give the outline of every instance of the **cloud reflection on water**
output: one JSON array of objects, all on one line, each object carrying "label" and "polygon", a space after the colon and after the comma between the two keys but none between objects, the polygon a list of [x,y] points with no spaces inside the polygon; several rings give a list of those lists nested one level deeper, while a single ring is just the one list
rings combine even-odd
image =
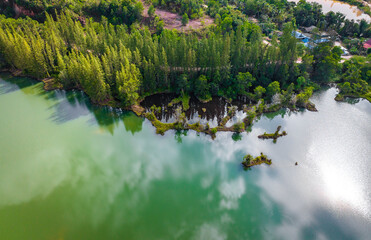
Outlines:
[{"label": "cloud reflection on water", "polygon": [[[298,113],[286,118],[277,117],[272,120],[264,117],[254,125],[251,134],[243,133],[241,141],[233,142],[231,133],[219,133],[214,141],[209,137],[190,132],[181,139],[181,145],[174,138],[174,132],[169,132],[162,136],[157,135],[147,120],[142,130],[133,136],[124,121],[113,122],[116,131],[99,132],[100,120],[96,119],[97,125],[86,125],[86,121],[91,121],[93,113],[67,116],[68,121],[56,127],[54,121],[44,121],[50,117],[50,112],[56,111],[57,119],[65,119],[63,115],[70,107],[54,104],[47,113],[37,114],[33,120],[40,139],[44,140],[42,144],[35,142],[33,134],[23,136],[23,144],[30,145],[24,152],[15,162],[7,161],[0,169],[0,209],[12,205],[32,204],[33,201],[60,202],[62,209],[68,209],[62,216],[68,226],[76,231],[85,223],[94,230],[106,226],[108,232],[114,234],[121,231],[130,232],[131,239],[151,239],[153,231],[166,238],[175,234],[181,239],[244,239],[249,238],[304,239],[308,238],[331,239],[352,236],[366,239],[370,222],[370,178],[365,170],[371,167],[367,157],[371,155],[370,129],[367,124],[371,122],[370,113],[365,113],[356,105],[339,105],[333,101],[333,89],[315,99],[320,113]],[[270,167],[263,165],[246,172],[242,170],[240,163],[245,154],[259,155],[262,151],[274,160]],[[274,131],[279,124],[288,132],[288,136],[278,139],[277,144],[256,138],[260,133]],[[355,123],[353,128],[343,122]],[[20,125],[24,125],[30,119],[25,119]],[[78,104],[77,109],[86,106]],[[296,160],[300,164],[294,167]]]},{"label": "cloud reflection on water", "polygon": [[[286,167],[282,163],[274,169],[263,170],[258,182],[259,186],[264,189],[271,201],[281,206],[285,219],[281,224],[272,223],[271,228],[277,238],[288,239],[367,239],[371,233],[370,225],[371,221],[370,214],[371,204],[369,196],[371,180],[368,173],[364,169],[370,169],[370,161],[366,161],[371,154],[371,142],[369,138],[371,131],[369,123],[371,122],[371,112],[365,113],[350,105],[337,104],[333,99],[335,90],[331,89],[314,99],[320,112],[315,115],[308,115],[304,116],[296,115],[286,119],[288,131],[288,139],[305,129],[306,134],[299,134],[300,138],[293,139],[292,143],[297,150],[289,150],[296,156],[287,156],[285,160],[276,154],[274,163],[280,161],[293,162],[298,161],[299,165]],[[275,171],[277,176],[273,177],[268,172]],[[282,151],[288,151],[284,145]]]}]

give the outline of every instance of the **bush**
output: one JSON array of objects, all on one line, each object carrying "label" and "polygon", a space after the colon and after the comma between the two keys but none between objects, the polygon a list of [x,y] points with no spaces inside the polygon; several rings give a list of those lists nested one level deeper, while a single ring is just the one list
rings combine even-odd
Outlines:
[{"label": "bush", "polygon": [[359,52],[357,48],[355,47],[353,47],[349,50],[352,55],[357,55]]},{"label": "bush", "polygon": [[153,5],[151,5],[148,10],[148,15],[151,17],[153,17],[155,13],[155,9]]},{"label": "bush", "polygon": [[259,86],[255,88],[254,91],[255,95],[255,99],[258,100],[261,98],[266,91],[266,89],[260,86]]},{"label": "bush", "polygon": [[239,122],[235,124],[234,124],[233,128],[235,132],[243,132],[245,128],[245,124],[243,122]]},{"label": "bush", "polygon": [[188,15],[185,13],[182,18],[182,25],[185,26],[188,24],[189,20]]},{"label": "bush", "polygon": [[165,21],[162,20],[158,21],[156,28],[157,32],[159,32],[159,33],[163,31],[164,27],[164,22]]},{"label": "bush", "polygon": [[213,128],[212,127],[211,132],[214,136],[217,132],[218,131],[217,128]]}]

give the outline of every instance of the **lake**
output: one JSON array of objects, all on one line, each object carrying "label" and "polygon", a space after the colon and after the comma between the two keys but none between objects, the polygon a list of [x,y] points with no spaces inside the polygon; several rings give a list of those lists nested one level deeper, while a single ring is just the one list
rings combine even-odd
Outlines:
[{"label": "lake", "polygon": [[[333,0],[307,0],[307,2],[311,2],[309,3],[315,2],[321,5],[322,5],[322,10],[324,14],[331,11],[336,12],[334,13],[339,12],[345,15],[347,19],[354,20],[359,20],[364,19],[368,21],[369,22],[371,21],[371,17],[370,16],[366,14],[361,10],[356,7],[344,2]],[[301,0],[289,0],[288,1],[297,3]]]},{"label": "lake", "polygon": [[[129,112],[92,105],[84,94],[79,91],[60,91],[44,92],[41,83],[25,78],[15,78],[3,73],[0,78],[0,235],[2,239],[182,239],[369,239],[371,232],[371,104],[364,100],[350,100],[344,104],[334,101],[336,88],[328,88],[314,94],[311,100],[316,104],[318,112],[291,112],[285,109],[278,113],[265,115],[255,122],[250,132],[239,135],[225,132],[217,134],[216,139],[192,131],[184,132],[169,131],[163,136],[155,134],[155,129],[149,122]],[[271,166],[261,165],[245,171],[240,164],[245,154],[259,155],[261,151],[273,161]],[[265,132],[274,132],[279,124],[289,134],[274,143],[270,140],[261,140],[256,137]]]}]

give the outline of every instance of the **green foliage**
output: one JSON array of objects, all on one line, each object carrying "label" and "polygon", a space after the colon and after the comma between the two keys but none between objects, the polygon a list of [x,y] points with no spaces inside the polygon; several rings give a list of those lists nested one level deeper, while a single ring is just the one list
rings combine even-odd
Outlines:
[{"label": "green foliage", "polygon": [[160,113],[162,109],[159,105],[158,108],[156,105],[152,105],[151,108],[150,108],[153,113],[157,113],[155,112]]},{"label": "green foliage", "polygon": [[218,131],[217,128],[213,128],[212,127],[211,132],[214,136],[217,132]]},{"label": "green foliage", "polygon": [[183,94],[182,97],[182,102],[183,110],[186,111],[190,108],[189,104],[190,96],[186,94]]},{"label": "green foliage", "polygon": [[255,99],[257,100],[261,98],[266,91],[266,89],[261,86],[257,86],[254,90],[255,95]]},{"label": "green foliage", "polygon": [[202,124],[201,126],[200,122],[197,122],[193,124],[189,124],[188,127],[193,130],[198,132],[202,132],[204,130]]},{"label": "green foliage", "polygon": [[337,97],[337,100],[343,100],[342,96],[362,97],[368,99],[371,93],[371,87],[369,86],[371,75],[371,63],[364,57],[354,57],[349,60],[344,62],[343,67],[343,73],[341,79],[344,83],[338,85],[340,89],[340,93]]},{"label": "green foliage", "polygon": [[125,65],[126,66],[121,65],[121,71],[116,72],[116,86],[118,94],[119,99],[125,103],[126,105],[130,105],[135,104],[137,100],[139,97],[138,90],[139,92],[140,82],[140,73],[136,66],[133,64],[129,64],[128,60]]},{"label": "green foliage", "polygon": [[170,107],[171,107],[176,104],[180,102],[182,102],[182,105],[183,111],[187,111],[189,108],[189,104],[190,96],[186,94],[182,94],[181,96],[172,100],[168,105]]},{"label": "green foliage", "polygon": [[273,142],[276,143],[276,142],[279,137],[286,136],[287,134],[287,132],[286,131],[282,131],[281,133],[279,132],[281,128],[281,126],[278,126],[276,131],[273,133],[268,133],[264,132],[264,134],[258,136],[258,138],[263,139],[273,139]]},{"label": "green foliage", "polygon": [[178,94],[184,92],[188,92],[189,90],[188,78],[187,74],[184,74],[180,75],[175,83],[175,90]]},{"label": "green foliage", "polygon": [[[57,80],[67,88],[82,88],[95,102],[106,102],[118,99],[124,105],[136,104],[138,98],[158,92],[174,92],[188,96],[193,93],[201,100],[211,99],[212,96],[219,95],[232,99],[244,96],[257,101],[262,98],[269,100],[282,89],[282,102],[288,103],[295,89],[299,90],[312,85],[313,80],[318,82],[332,81],[340,75],[343,82],[349,82],[353,92],[360,91],[367,95],[371,77],[371,68],[366,60],[354,60],[354,63],[344,63],[342,70],[339,62],[341,50],[329,44],[319,44],[311,51],[307,50],[302,59],[302,63],[297,62],[298,51],[297,40],[291,35],[296,26],[290,17],[282,13],[282,9],[295,10],[290,4],[261,1],[242,1],[235,9],[218,1],[208,1],[207,13],[216,17],[217,25],[200,34],[194,33],[185,34],[164,29],[164,22],[155,17],[156,34],[145,27],[140,27],[135,23],[139,20],[143,6],[137,1],[89,1],[75,1],[69,5],[59,1],[18,1],[33,10],[39,8],[43,11],[58,10],[52,18],[46,13],[43,24],[29,19],[10,19],[0,16],[0,51],[4,65],[21,70],[26,74],[39,79],[51,76],[58,76]],[[152,3],[168,9],[182,9],[181,14],[189,16],[202,16],[202,1],[184,1],[180,3],[171,0]],[[269,25],[269,21],[277,24],[277,28],[284,30],[280,40],[272,33],[271,44],[262,44],[262,28],[268,31],[263,25]],[[318,11],[312,4],[306,5],[300,2],[300,11],[315,12],[310,16],[315,16]],[[247,21],[246,13],[264,20],[260,25]],[[334,26],[340,22],[340,28],[344,22],[326,14],[326,21],[333,22],[328,26]],[[361,30],[357,34],[366,34],[368,23],[361,22],[357,25]],[[296,23],[300,25],[308,20],[297,19]],[[95,22],[86,16],[93,16],[101,22]],[[61,7],[74,10],[60,11]],[[127,23],[129,27],[120,23]],[[303,95],[299,95],[300,102]],[[319,11],[318,16],[323,17]]]},{"label": "green foliage", "polygon": [[104,74],[99,58],[91,54],[86,55],[79,53],[77,53],[72,54],[66,69],[61,72],[60,76],[62,84],[66,85],[70,85],[79,86],[91,97],[93,101],[97,102],[101,102],[110,99],[110,92],[108,84],[104,80]]},{"label": "green foliage", "polygon": [[253,159],[252,155],[248,154],[249,155],[245,155],[243,159],[245,164],[248,165],[250,165]]},{"label": "green foliage", "polygon": [[297,83],[297,87],[298,89],[302,89],[306,84],[306,80],[303,76],[299,76],[301,77],[298,77],[296,81]]},{"label": "green foliage", "polygon": [[249,168],[256,165],[260,165],[260,164],[264,163],[268,165],[271,165],[272,163],[271,159],[268,159],[268,157],[262,153],[261,154],[261,155],[255,158],[249,154],[244,156],[242,163],[242,164],[245,168]]},{"label": "green foliage", "polygon": [[238,122],[233,125],[233,130],[238,133],[243,132],[245,129],[245,124],[242,122]]},{"label": "green foliage", "polygon": [[[51,14],[55,14],[55,12],[67,11],[73,12],[74,15],[97,17],[105,16],[111,24],[122,24],[124,23],[130,25],[141,19],[142,12],[144,8],[141,2],[136,0],[102,0],[98,1],[94,0],[78,0],[74,1],[58,0],[15,0],[18,6],[27,10],[25,11],[21,11],[21,15],[27,15],[39,20],[45,20],[45,12]],[[9,16],[17,14],[11,10],[13,1],[7,1],[8,3],[3,4],[9,13],[12,12]],[[79,18],[84,22],[83,18]]]},{"label": "green foliage", "polygon": [[351,86],[349,82],[346,82],[341,85],[340,86],[341,91],[345,93],[349,93],[353,91],[352,90]]},{"label": "green foliage", "polygon": [[308,87],[303,90],[305,91],[303,91],[296,96],[296,104],[299,106],[304,107],[308,102],[310,97],[312,96],[313,92],[313,87]]},{"label": "green foliage", "polygon": [[276,93],[280,93],[281,92],[280,85],[278,81],[273,81],[275,82],[270,83],[267,88],[266,94],[267,94],[268,99],[271,99]]},{"label": "green foliage", "polygon": [[339,70],[340,69],[340,65],[339,63],[340,59],[338,53],[336,49],[332,52],[333,48],[331,44],[325,43],[321,43],[316,46],[313,51],[314,60],[313,67],[314,74],[312,75],[313,80],[320,82],[327,82],[334,78]]},{"label": "green foliage", "polygon": [[165,132],[172,129],[179,129],[178,122],[174,123],[163,123],[157,119],[153,112],[147,112],[145,115],[145,116],[153,125],[156,129],[156,133],[159,134],[164,135]]},{"label": "green foliage", "polygon": [[244,119],[245,126],[249,126],[252,125],[254,118],[255,120],[256,114],[255,108],[253,108],[253,109],[245,111],[247,115],[246,116]]},{"label": "green foliage", "polygon": [[182,25],[185,26],[188,24],[189,20],[188,16],[185,12],[182,17]]},{"label": "green foliage", "polygon": [[242,140],[242,135],[240,133],[236,132],[235,131],[232,135],[233,142],[234,141],[236,142]]},{"label": "green foliage", "polygon": [[239,72],[237,76],[236,77],[236,84],[235,89],[237,90],[237,94],[240,95],[246,95],[249,89],[256,80],[249,72],[243,73]]},{"label": "green foliage", "polygon": [[192,18],[190,19],[198,18],[202,16],[203,14],[203,9],[202,5],[204,4],[204,1],[200,0],[189,0],[185,1],[171,0],[158,0],[153,2],[154,5],[163,8],[165,8],[173,12],[176,12],[182,15],[186,14]]},{"label": "green foliage", "polygon": [[256,110],[257,113],[259,114],[263,113],[266,107],[265,102],[264,104],[264,99],[260,99],[259,102],[259,104]]},{"label": "green foliage", "polygon": [[165,25],[163,20],[161,20],[157,22],[156,27],[157,32],[160,33],[163,31],[164,27],[164,25]]},{"label": "green foliage", "polygon": [[209,87],[208,82],[206,76],[202,75],[200,77],[196,79],[194,89],[195,87],[195,94],[201,99],[205,100],[209,98],[210,96],[209,91]]},{"label": "green foliage", "polygon": [[153,5],[150,5],[149,9],[148,7],[148,15],[151,17],[153,17],[155,13],[155,7]]}]

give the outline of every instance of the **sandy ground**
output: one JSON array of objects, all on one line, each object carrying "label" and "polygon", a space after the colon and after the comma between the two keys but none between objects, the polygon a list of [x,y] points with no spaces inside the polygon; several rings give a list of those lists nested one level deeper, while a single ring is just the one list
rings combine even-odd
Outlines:
[{"label": "sandy ground", "polygon": [[342,63],[346,61],[347,60],[351,59],[353,56],[354,55],[349,55],[345,56],[341,56],[341,60],[340,63]]}]

